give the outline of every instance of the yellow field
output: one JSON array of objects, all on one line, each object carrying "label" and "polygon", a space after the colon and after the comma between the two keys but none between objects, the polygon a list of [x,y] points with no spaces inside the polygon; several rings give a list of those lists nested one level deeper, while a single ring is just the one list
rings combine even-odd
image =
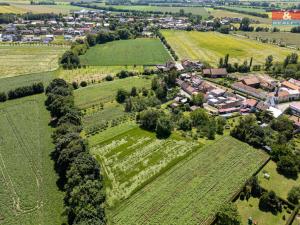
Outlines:
[{"label": "yellow field", "polygon": [[32,73],[42,72],[47,71],[55,70],[58,66],[58,59],[62,54],[67,49],[63,47],[47,46],[43,45],[37,46],[39,45],[31,46],[30,45],[16,46],[0,45],[0,78]]},{"label": "yellow field", "polygon": [[260,43],[256,41],[219,33],[215,32],[199,32],[193,31],[189,32],[185,31],[163,30],[162,33],[175,51],[180,59],[189,59],[205,61],[215,66],[218,64],[220,57],[224,57],[226,54],[230,54],[230,63],[237,62],[242,63],[245,59],[249,62],[251,57],[253,57],[253,64],[262,64],[265,62],[265,58],[269,55],[273,55],[275,61],[281,61],[293,51],[291,50],[267,44]]},{"label": "yellow field", "polygon": [[74,81],[79,82],[83,80],[91,82],[94,81],[92,80],[97,81],[101,80],[104,78],[108,75],[112,75],[113,76],[117,74],[119,72],[123,70],[138,72],[143,72],[145,67],[141,66],[135,66],[137,67],[131,66],[89,66],[86,68],[82,68],[74,70],[63,70],[63,69],[58,71],[58,77],[62,78],[70,82]]},{"label": "yellow field", "polygon": [[3,14],[7,13],[11,13],[20,14],[26,12],[22,9],[18,8],[14,6],[10,6],[12,5],[8,6],[0,6],[0,13],[4,13]]}]

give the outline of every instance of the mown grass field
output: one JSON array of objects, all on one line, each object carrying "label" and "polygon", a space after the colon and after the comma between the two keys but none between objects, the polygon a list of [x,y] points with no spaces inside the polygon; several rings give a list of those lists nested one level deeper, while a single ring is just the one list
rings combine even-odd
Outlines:
[{"label": "mown grass field", "polygon": [[0,223],[8,225],[23,224],[29,225],[32,224],[61,224],[66,221],[62,218],[63,208],[63,193],[59,191],[56,185],[57,177],[53,168],[53,163],[49,155],[53,148],[51,140],[52,129],[48,125],[50,117],[44,106],[44,95],[38,95],[10,101],[0,104]]},{"label": "mown grass field", "polygon": [[42,45],[38,46],[37,45],[33,46],[29,45],[11,46],[7,45],[0,45],[0,78],[6,77],[10,77],[18,75],[42,72],[54,70],[58,67],[58,59],[63,53],[66,49],[64,47],[46,46]]},{"label": "mown grass field", "polygon": [[164,169],[173,164],[183,157],[199,148],[199,143],[188,139],[184,139],[175,133],[167,139],[157,139],[154,133],[137,128],[131,130],[114,137],[91,148],[91,152],[104,168],[106,179],[106,183],[107,203],[112,207],[116,201],[117,202],[128,197],[136,190],[151,179],[161,173]]},{"label": "mown grass field", "polygon": [[138,39],[123,40],[111,42],[105,44],[97,45],[89,49],[85,54],[80,57],[82,64],[90,65],[95,66],[109,66],[142,65],[148,65],[163,64],[172,59],[167,51],[162,44],[159,39],[140,38]]},{"label": "mown grass field", "polygon": [[[296,179],[288,178],[282,175],[277,172],[277,166],[275,162],[271,161],[261,170],[262,171],[258,174],[258,178],[261,186],[269,191],[272,190],[279,196],[284,199],[287,199],[288,193],[293,186],[295,186],[300,185],[300,176]],[[265,179],[264,176],[264,172],[268,173],[270,175],[270,179]]]},{"label": "mown grass field", "polygon": [[41,82],[43,82],[45,87],[52,79],[54,79],[56,76],[56,71],[52,71],[48,72],[44,72],[29,74],[21,75],[12,77],[2,78],[0,80],[0,92],[6,92],[12,89],[14,89],[18,87],[30,85],[34,83]]},{"label": "mown grass field", "polygon": [[130,77],[123,79],[117,79],[113,81],[107,82],[103,82],[99,84],[93,85],[83,88],[78,89],[74,92],[75,98],[75,105],[81,108],[88,108],[94,105],[98,105],[98,104],[107,102],[114,101],[118,89],[122,88],[128,91],[134,86],[137,88],[141,88],[143,87],[150,88],[151,82],[151,77],[141,78],[143,77]]},{"label": "mown grass field", "polygon": [[[215,141],[212,145],[207,145],[190,155],[187,159],[183,160],[132,196],[119,205],[116,209],[112,210],[110,216],[112,224],[199,224],[204,223],[215,214],[223,203],[230,200],[233,195],[258,168],[265,161],[267,157],[262,151],[254,149],[246,144],[239,141],[229,136],[225,136]],[[121,142],[122,138],[119,142],[115,141],[114,146]]]},{"label": "mown grass field", "polygon": [[[300,34],[287,32],[246,32],[236,31],[238,32],[233,32],[239,35],[243,35],[251,38],[252,39],[267,39],[271,42],[275,39],[277,43],[281,43],[285,44],[294,48],[300,48]],[[282,29],[282,27],[277,27],[280,29]]]},{"label": "mown grass field", "polygon": [[[290,216],[284,208],[282,212],[278,212],[276,215],[271,213],[272,212],[265,212],[260,210],[259,207],[259,198],[255,198],[251,197],[248,201],[246,200],[237,200],[236,202],[238,209],[239,213],[241,216],[243,225],[248,225],[248,218],[251,217],[253,218],[253,221],[255,221],[260,225],[285,225],[287,221]],[[286,220],[282,220],[283,216],[285,216]]]},{"label": "mown grass field", "polygon": [[117,74],[119,72],[123,70],[135,72],[143,72],[144,70],[144,66],[88,66],[87,68],[83,68],[71,70],[62,70],[64,69],[59,70],[58,75],[59,77],[64,79],[70,82],[75,81],[79,83],[84,80],[85,81],[90,81],[90,82],[94,80],[97,81],[101,80],[107,76],[108,74],[113,76]]},{"label": "mown grass field", "polygon": [[265,58],[269,55],[273,55],[275,61],[281,61],[289,54],[294,51],[285,48],[281,48],[273,45],[260,43],[256,41],[223,34],[215,32],[199,32],[193,31],[189,32],[185,31],[163,30],[162,32],[168,42],[176,52],[180,59],[185,59],[185,58],[205,61],[215,66],[218,64],[220,57],[223,57],[227,54],[229,54],[229,60],[231,63],[236,62],[242,63],[245,59],[249,62],[251,57],[253,57],[253,64],[265,64]]}]

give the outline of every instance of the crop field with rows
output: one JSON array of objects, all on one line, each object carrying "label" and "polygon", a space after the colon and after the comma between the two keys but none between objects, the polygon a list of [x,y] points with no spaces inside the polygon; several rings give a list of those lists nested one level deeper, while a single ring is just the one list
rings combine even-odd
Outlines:
[{"label": "crop field with rows", "polygon": [[[225,136],[215,141],[212,145],[207,145],[180,162],[139,191],[123,202],[110,213],[111,224],[204,224],[215,215],[221,205],[230,200],[231,197],[243,186],[245,181],[266,161],[267,157],[265,153],[235,139],[229,136]],[[106,150],[114,146],[119,145],[127,139],[117,139],[101,151],[102,155],[111,152]],[[145,162],[138,157],[135,161],[141,163]],[[122,151],[118,154],[127,154],[127,151]],[[185,147],[191,146],[191,142],[188,142]],[[112,163],[116,161],[112,160],[107,163]],[[126,164],[123,166],[132,166]]]},{"label": "crop field with rows", "polygon": [[24,98],[17,100],[13,100],[0,104],[0,200],[0,223],[8,225],[19,224],[29,225],[30,224],[60,224],[64,221],[61,215],[63,208],[63,194],[57,190],[56,182],[57,178],[53,169],[53,163],[49,155],[53,148],[51,141],[51,135],[52,129],[47,125],[50,119],[50,116],[44,106],[44,95],[38,95],[30,97]]},{"label": "crop field with rows", "polygon": [[163,45],[159,39],[151,38],[136,38],[138,39],[122,40],[110,42],[103,44],[99,44],[95,46],[90,48],[85,54],[80,56],[81,63],[85,65],[100,66],[121,66],[132,65],[130,66],[139,65],[150,65],[163,64],[172,59],[170,55]]},{"label": "crop field with rows", "polygon": [[143,130],[139,128],[135,128],[92,147],[90,151],[100,163],[103,167],[106,178],[107,202],[111,207],[117,202],[130,196],[133,192],[142,187],[144,183],[148,182],[157,176],[163,171],[200,147],[200,143],[188,139],[184,139],[175,133],[167,139],[157,139],[154,133]]},{"label": "crop field with rows", "polygon": [[41,45],[42,46],[34,45],[16,45],[12,46],[6,45],[0,45],[0,78],[6,77],[10,77],[18,75],[25,74],[35,73],[54,70],[58,68],[58,58],[62,55],[66,48],[62,47],[49,46]]},{"label": "crop field with rows", "polygon": [[[199,32],[193,31],[189,32],[185,31],[163,30],[162,33],[179,57],[181,59],[186,59],[202,60],[216,66],[219,62],[220,57],[223,57],[227,54],[229,54],[229,61],[232,63],[236,62],[243,63],[245,59],[249,62],[252,56],[254,64],[264,64],[265,60],[268,55],[273,55],[275,61],[282,61],[287,55],[292,53],[293,50],[278,47],[273,45],[260,43],[256,41],[223,34],[215,32]],[[256,53],[260,51],[260,55]]]}]

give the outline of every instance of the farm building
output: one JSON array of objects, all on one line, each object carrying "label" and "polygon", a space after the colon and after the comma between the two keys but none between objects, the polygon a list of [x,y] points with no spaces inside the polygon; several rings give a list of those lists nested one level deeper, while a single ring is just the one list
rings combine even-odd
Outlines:
[{"label": "farm building", "polygon": [[219,68],[215,69],[211,68],[213,69],[204,69],[203,71],[203,75],[207,77],[213,78],[217,78],[226,77],[228,73],[227,72],[226,68]]},{"label": "farm building", "polygon": [[292,114],[300,116],[300,102],[294,102],[296,103],[291,103],[289,107],[292,113]]}]

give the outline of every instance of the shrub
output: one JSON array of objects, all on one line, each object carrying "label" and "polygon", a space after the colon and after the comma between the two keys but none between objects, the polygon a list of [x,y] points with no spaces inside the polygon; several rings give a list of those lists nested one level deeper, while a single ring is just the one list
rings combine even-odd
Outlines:
[{"label": "shrub", "polygon": [[0,102],[5,102],[7,100],[7,96],[5,92],[0,92]]},{"label": "shrub", "polygon": [[108,74],[105,78],[106,81],[110,81],[114,80],[113,76],[109,75]]},{"label": "shrub", "polygon": [[80,84],[81,87],[86,87],[87,86],[87,82],[85,81],[81,81]]}]

